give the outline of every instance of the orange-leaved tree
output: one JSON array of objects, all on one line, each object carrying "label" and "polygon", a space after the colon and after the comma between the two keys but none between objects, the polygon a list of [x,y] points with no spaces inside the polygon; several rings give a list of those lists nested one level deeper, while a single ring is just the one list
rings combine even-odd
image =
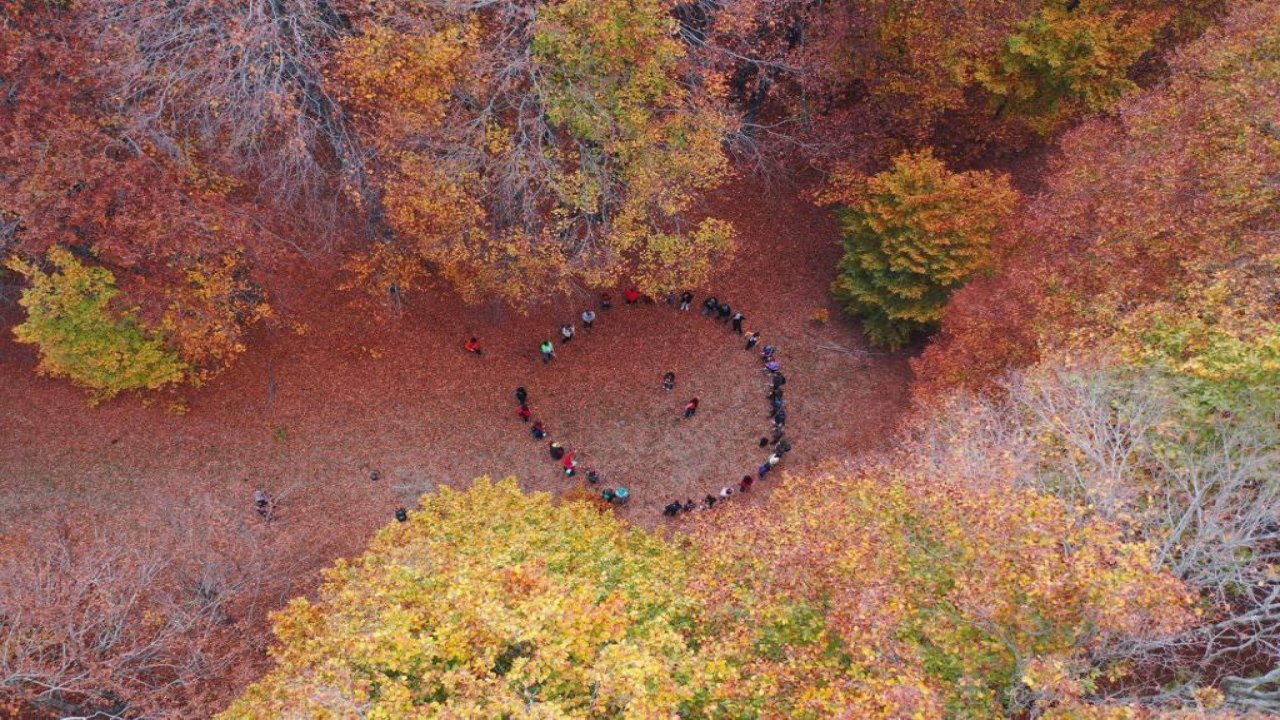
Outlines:
[{"label": "orange-leaved tree", "polygon": [[933,393],[955,385],[990,386],[1002,368],[1026,364],[1076,331],[1105,337],[1141,302],[1176,299],[1184,285],[1204,268],[1226,267],[1272,251],[1280,204],[1280,188],[1273,180],[1280,171],[1280,136],[1274,127],[1280,104],[1273,90],[1280,36],[1280,9],[1270,3],[1246,3],[1171,61],[1172,75],[1168,85],[1125,98],[1117,107],[1114,119],[1093,120],[1067,133],[1042,190],[1011,222],[1011,231],[1000,235],[1005,260],[997,277],[977,279],[957,294],[945,312],[939,337],[915,365],[922,392]]},{"label": "orange-leaved tree", "polygon": [[[506,1],[467,7],[434,2],[413,13],[390,8],[374,12],[361,24],[361,33],[341,41],[329,80],[377,158],[386,223],[395,236],[353,261],[359,275],[407,288],[421,274],[402,261],[408,257],[441,274],[467,297],[498,296],[522,303],[576,282],[603,283],[626,277],[648,292],[699,283],[731,249],[732,227],[714,218],[693,221],[687,217],[700,192],[717,186],[730,172],[720,143],[731,124],[707,86],[692,79],[672,20],[656,0],[562,0],[534,5]],[[378,268],[379,259],[392,262],[393,270]]]},{"label": "orange-leaved tree", "polygon": [[1005,217],[1014,210],[1018,197],[1005,176],[982,172],[952,172],[928,150],[897,156],[891,169],[869,178],[839,175],[821,200],[839,204],[845,250],[832,291],[850,313],[861,318],[867,334],[873,342],[896,350],[916,332],[934,328],[951,293],[991,266],[990,242]]},{"label": "orange-leaved tree", "polygon": [[1109,669],[1094,663],[1092,654],[1116,640],[1155,635],[1182,627],[1190,617],[1187,594],[1173,576],[1153,569],[1152,547],[1128,539],[1120,526],[1094,519],[1057,499],[1001,481],[985,487],[896,463],[782,483],[769,506],[746,506],[724,514],[694,532],[706,562],[693,580],[707,610],[701,621],[718,642],[706,644],[705,653],[732,668],[736,681],[715,688],[731,717],[860,718],[939,717],[992,718],[1043,712],[1065,697],[1082,697]]}]

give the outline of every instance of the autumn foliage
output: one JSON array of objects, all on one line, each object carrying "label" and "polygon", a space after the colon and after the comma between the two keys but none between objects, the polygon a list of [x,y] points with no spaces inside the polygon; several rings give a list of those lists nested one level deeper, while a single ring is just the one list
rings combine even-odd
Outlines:
[{"label": "autumn foliage", "polygon": [[1107,109],[1120,98],[1138,87],[1129,77],[1129,70],[1155,42],[1155,32],[1171,14],[1166,12],[1135,12],[1111,7],[1105,2],[1080,2],[1072,9],[1049,4],[1018,26],[1017,32],[1008,37],[992,63],[976,72],[976,79],[996,102],[998,116],[1021,116],[1042,132],[1050,131],[1066,119]]},{"label": "autumn foliage", "polygon": [[837,176],[823,200],[829,203],[840,202],[845,251],[832,291],[850,313],[860,318],[872,342],[897,350],[915,333],[935,327],[949,295],[975,275],[991,268],[990,241],[1004,217],[1011,213],[1018,198],[1005,177],[985,172],[952,172],[928,150],[895,158],[891,169],[867,179]]},{"label": "autumn foliage", "polygon": [[577,282],[606,283],[625,276],[648,292],[699,283],[731,250],[732,228],[721,220],[684,220],[700,192],[717,186],[730,172],[720,142],[732,123],[705,89],[686,80],[685,48],[672,35],[673,24],[659,3],[583,2],[568,0],[544,6],[536,14],[519,4],[499,3],[474,9],[439,4],[415,15],[393,11],[373,13],[338,49],[330,76],[342,102],[349,108],[366,143],[378,152],[385,216],[395,238],[350,262],[355,275],[411,288],[424,266],[435,270],[468,297],[497,296],[521,304]]},{"label": "autumn foliage", "polygon": [[111,306],[119,291],[110,272],[100,268],[86,267],[64,249],[54,247],[47,256],[54,270],[48,274],[33,264],[14,262],[10,266],[24,275],[30,283],[20,302],[27,312],[27,320],[15,328],[17,340],[38,346],[40,353],[40,373],[67,377],[77,384],[93,390],[96,398],[107,398],[122,390],[153,389],[180,381],[189,369],[176,354],[166,348],[162,339],[142,326],[129,309],[117,310]]},{"label": "autumn foliage", "polygon": [[[206,382],[241,356],[303,268],[354,292],[396,301],[446,288],[464,301],[525,307],[623,283],[649,296],[712,285],[736,251],[729,179],[744,172],[806,183],[768,186],[831,206],[844,241],[831,292],[875,344],[895,351],[936,330],[914,367],[917,404],[908,426],[881,455],[825,458],[707,513],[677,516],[668,535],[626,527],[592,489],[526,495],[514,479],[428,493],[407,521],[382,528],[361,557],[332,561],[331,547],[250,506],[162,508],[152,515],[75,518],[56,532],[0,532],[0,696],[70,716],[274,718],[937,718],[1081,720],[1220,717],[1218,707],[1280,711],[1280,95],[1280,5],[1256,0],[859,0],[488,0],[484,2],[328,0],[0,0],[0,266],[20,362],[86,389],[91,399]],[[836,336],[823,307],[784,310],[810,325],[777,335]],[[274,613],[273,669],[226,705],[265,660],[265,613]],[[800,372],[788,402],[812,403]],[[57,499],[65,479],[32,479]],[[316,590],[307,570],[333,562]],[[268,362],[267,411],[278,389]],[[733,289],[783,285],[754,277]]]},{"label": "autumn foliage", "polygon": [[698,702],[696,691],[705,673],[689,643],[695,605],[680,593],[690,569],[689,559],[658,538],[630,529],[581,502],[555,506],[545,494],[527,496],[510,480],[495,485],[482,478],[464,493],[447,490],[427,496],[407,524],[385,527],[363,557],[333,567],[317,602],[298,598],[276,617],[277,668],[219,718],[340,717],[356,706],[376,717],[407,717],[424,714],[482,718],[534,714],[552,717],[657,717]]},{"label": "autumn foliage", "polygon": [[578,502],[555,507],[545,495],[523,496],[512,481],[429,495],[407,524],[386,527],[363,558],[335,566],[317,602],[299,599],[277,617],[277,668],[221,717],[337,716],[353,706],[389,716],[441,713],[472,717],[530,713],[577,717],[649,716],[726,717],[936,716],[946,710],[985,718],[1005,707],[1026,707],[1100,673],[1088,654],[1119,638],[1153,635],[1186,622],[1184,595],[1173,578],[1151,571],[1149,548],[1128,542],[1116,527],[1075,514],[1063,503],[1030,491],[979,490],[948,484],[920,483],[887,469],[821,478],[824,494],[814,497],[797,481],[782,488],[781,507],[736,513],[696,531],[692,543],[675,544],[621,528],[614,519]]},{"label": "autumn foliage", "polygon": [[977,280],[956,295],[943,316],[941,334],[916,366],[925,393],[959,385],[983,385],[1003,367],[1029,363],[1047,348],[1063,344],[1078,329],[1096,337],[1107,335],[1127,312],[1148,301],[1173,300],[1190,277],[1265,253],[1275,242],[1267,228],[1274,227],[1280,199],[1273,177],[1280,171],[1280,142],[1273,125],[1280,108],[1273,92],[1280,15],[1268,4],[1246,4],[1171,61],[1174,73],[1168,85],[1126,99],[1116,109],[1116,118],[1092,120],[1067,133],[1043,189],[1013,220],[996,245],[1007,258],[995,277]]},{"label": "autumn foliage", "polygon": [[[230,197],[237,183],[203,166],[175,164],[156,144],[133,137],[104,104],[85,41],[73,34],[50,32],[51,27],[70,21],[71,10],[40,4],[7,3],[3,17],[6,42],[0,43],[0,74],[7,100],[0,104],[0,211],[0,251],[32,281],[42,277],[31,269],[49,253],[54,265],[84,276],[76,292],[86,298],[107,298],[147,336],[163,342],[155,357],[177,354],[180,359],[134,363],[109,354],[96,360],[97,370],[70,371],[79,382],[108,394],[127,387],[155,387],[183,376],[198,380],[222,370],[243,348],[244,332],[269,312],[259,282],[253,276],[253,248],[260,248],[264,237]],[[91,331],[84,325],[72,329],[63,313],[58,334],[34,328],[52,316],[30,318],[26,340],[39,344],[49,370],[53,358],[80,342],[79,355],[98,342],[72,336]],[[132,356],[143,346],[137,341],[123,341]],[[64,373],[75,363],[67,356],[57,372]],[[50,298],[47,285],[31,292]]]}]

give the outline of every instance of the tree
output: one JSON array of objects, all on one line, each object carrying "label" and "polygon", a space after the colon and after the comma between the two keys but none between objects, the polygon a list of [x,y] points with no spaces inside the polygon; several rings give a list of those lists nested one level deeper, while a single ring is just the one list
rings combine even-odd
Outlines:
[{"label": "tree", "polygon": [[85,266],[65,249],[53,247],[47,257],[57,271],[48,274],[29,262],[12,261],[10,267],[26,276],[31,286],[23,292],[20,303],[27,311],[27,320],[13,329],[19,341],[38,346],[40,354],[39,370],[44,374],[67,377],[94,392],[96,400],[110,398],[122,390],[153,389],[181,381],[190,368],[174,352],[166,348],[162,337],[142,326],[132,314],[113,309],[111,303],[118,293],[112,274],[105,269]]},{"label": "tree", "polygon": [[1126,540],[1122,527],[1093,519],[1051,496],[1012,486],[1007,477],[983,488],[947,473],[918,472],[908,452],[892,461],[808,479],[785,478],[767,506],[750,506],[729,510],[694,530],[706,564],[693,580],[707,613],[702,622],[717,638],[705,651],[733,668],[734,681],[718,687],[731,717],[997,717],[1042,712],[1057,701],[1042,680],[1049,668],[1084,689],[1109,669],[1091,662],[1092,654],[1130,636],[1152,637],[1183,626],[1189,616],[1184,591],[1171,575],[1153,570],[1151,547]]},{"label": "tree", "polygon": [[234,358],[245,351],[245,336],[247,329],[271,315],[271,308],[265,301],[262,290],[252,281],[241,252],[233,252],[211,262],[196,262],[185,269],[186,282],[172,287],[166,295],[168,302],[160,322],[160,328],[168,342],[191,367],[190,379],[201,381],[229,366]]},{"label": "tree", "polygon": [[976,274],[991,268],[989,245],[1003,218],[1013,211],[1017,198],[1006,177],[982,172],[953,173],[928,150],[897,156],[891,169],[867,179],[837,179],[837,185],[823,197],[826,202],[843,202],[840,212],[845,250],[832,291],[850,313],[862,318],[865,331],[875,343],[897,349],[914,333],[936,326],[949,295]]},{"label": "tree", "polygon": [[1224,272],[1191,296],[1200,306],[1151,307],[1134,314],[1125,330],[1095,346],[1055,352],[1029,368],[1008,375],[1002,397],[960,393],[933,402],[904,449],[923,476],[948,476],[966,485],[1033,487],[1117,524],[1152,548],[1151,561],[1184,581],[1194,594],[1195,621],[1174,632],[1121,641],[1095,654],[1129,668],[1110,682],[1105,695],[1123,701],[1182,703],[1215,694],[1238,706],[1277,710],[1275,657],[1280,656],[1280,596],[1273,576],[1280,557],[1275,542],[1280,503],[1280,448],[1275,399],[1280,383],[1275,360],[1276,326],[1270,307],[1278,283],[1273,265],[1264,265],[1255,272]]},{"label": "tree", "polygon": [[[1158,54],[1197,36],[1214,21],[1224,5],[1223,0],[1191,0],[1175,3],[1141,0],[1068,2],[1061,0],[867,0],[839,3],[816,3],[803,0],[691,0],[675,6],[683,37],[702,71],[729,90],[728,98],[743,118],[739,131],[732,136],[732,150],[758,172],[778,161],[793,166],[799,159],[827,169],[841,162],[875,163],[884,154],[929,142],[955,156],[1004,152],[1035,140],[1026,132],[1027,118],[1006,107],[999,118],[991,112],[1010,89],[1003,85],[995,97],[983,81],[999,77],[1003,58],[1021,65],[1010,48],[1025,48],[1029,29],[1041,12],[1055,16],[1053,32],[1066,31],[1066,24],[1085,29],[1083,45],[1107,52],[1074,55],[1069,63],[1073,87],[1100,87],[1099,76],[1151,80],[1163,73]],[[1041,75],[1022,74],[1020,89],[1037,96],[1059,92],[1059,72],[1044,67]],[[1056,62],[1065,47],[1036,34],[1033,52],[1039,59],[1046,50]],[[1156,52],[1137,57],[1112,51],[1152,42]],[[1086,110],[1079,102],[1061,105],[1061,119]]]},{"label": "tree", "polygon": [[318,600],[295,599],[276,618],[276,668],[219,717],[227,719],[343,715],[358,711],[373,716],[400,717],[441,713],[455,716],[666,717],[693,706],[704,674],[689,642],[695,606],[680,594],[691,568],[687,557],[659,538],[624,528],[620,522],[583,503],[553,504],[547,494],[523,495],[512,479],[494,485],[483,478],[461,493],[447,489],[425,496],[406,524],[394,524],[379,533],[364,556],[329,570]]},{"label": "tree", "polygon": [[[1076,334],[1107,337],[1135,307],[1149,302],[1176,299],[1188,280],[1206,268],[1247,264],[1273,247],[1280,191],[1272,179],[1280,170],[1280,139],[1274,129],[1280,106],[1273,92],[1280,11],[1265,3],[1240,4],[1220,25],[1181,51],[1170,63],[1172,75],[1167,85],[1127,97],[1116,106],[1113,118],[1092,120],[1065,134],[1041,192],[1010,221],[1010,231],[1000,235],[997,251],[1004,257],[998,276],[978,279],[957,293],[944,315],[940,334],[914,366],[920,394],[937,393],[954,385],[990,386],[1002,368],[1028,364]],[[1018,298],[1016,312],[1007,312],[1011,298]]]},{"label": "tree", "polygon": [[[470,6],[427,2],[416,12],[388,10],[362,23],[359,34],[340,42],[332,83],[369,146],[377,150],[386,218],[399,249],[380,248],[355,258],[357,275],[411,279],[399,259],[415,256],[446,277],[467,297],[498,295],[523,302],[566,287],[570,282],[606,283],[626,275],[646,292],[699,283],[731,249],[732,227],[714,218],[692,223],[685,218],[701,191],[716,187],[730,172],[721,142],[731,125],[706,87],[685,76],[684,47],[672,36],[673,24],[658,2],[564,0],[535,7],[507,1]],[[393,262],[395,272],[369,267],[379,258]]]},{"label": "tree", "polygon": [[1180,627],[1187,615],[1178,582],[1151,569],[1149,547],[1126,541],[1118,527],[1084,517],[1050,496],[1002,487],[979,491],[949,482],[927,483],[885,467],[874,472],[818,478],[824,493],[810,494],[806,481],[788,480],[778,507],[726,510],[719,521],[695,526],[692,540],[677,543],[629,529],[582,501],[552,505],[547,495],[523,495],[512,480],[495,485],[482,478],[466,491],[428,495],[407,523],[384,528],[361,559],[336,564],[317,600],[295,599],[276,619],[276,668],[220,717],[234,719],[329,714],[602,717],[892,717],[949,710],[975,717],[994,717],[1002,707],[1029,708],[1048,694],[1028,691],[1024,674],[1049,668],[1083,683],[1098,674],[1088,657],[1113,641]]},{"label": "tree", "polygon": [[260,178],[268,191],[261,200],[284,204],[306,197],[310,204],[334,197],[333,175],[345,172],[361,180],[360,152],[345,125],[342,112],[325,90],[322,71],[334,40],[350,31],[342,2],[293,0],[186,0],[159,4],[109,0],[85,2],[83,30],[103,47],[107,80],[129,134],[157,145],[171,158],[212,163],[241,177]]},{"label": "tree", "polygon": [[[1028,418],[1026,432],[1037,439],[1031,483],[1072,501],[1088,503],[1104,516],[1124,522],[1156,549],[1154,560],[1189,584],[1199,595],[1196,609],[1202,620],[1178,633],[1136,640],[1112,649],[1112,654],[1136,665],[1124,693],[1131,697],[1185,700],[1200,688],[1218,687],[1232,703],[1275,711],[1280,705],[1273,692],[1275,659],[1280,652],[1280,598],[1273,577],[1280,555],[1275,546],[1275,519],[1280,513],[1280,442],[1275,431],[1275,408],[1241,396],[1228,414],[1205,417],[1197,411],[1197,385],[1186,386],[1159,364],[1148,367],[1061,367],[1055,358],[1021,377],[1011,389],[1014,412],[1023,411]],[[1178,678],[1153,683],[1153,677]]]},{"label": "tree", "polygon": [[1017,32],[1008,37],[993,63],[977,70],[976,79],[998,101],[997,115],[1020,115],[1026,118],[1042,133],[1047,133],[1069,118],[1086,112],[1094,113],[1107,109],[1121,97],[1138,87],[1129,78],[1130,69],[1153,45],[1156,32],[1167,19],[1168,13],[1135,13],[1109,7],[1109,2],[1084,2],[1071,9],[1050,4],[1020,25]]},{"label": "tree", "polygon": [[132,135],[116,115],[108,113],[93,54],[78,34],[80,6],[23,3],[0,12],[0,89],[6,99],[0,106],[0,197],[0,255],[28,265],[60,245],[82,258],[92,257],[97,269],[111,274],[117,304],[128,309],[142,325],[155,329],[190,368],[187,377],[196,381],[224,369],[243,348],[244,332],[269,312],[264,292],[253,274],[256,259],[275,252],[262,225],[244,214],[244,203],[231,201],[243,184],[203,162],[175,163],[146,139]]},{"label": "tree", "polygon": [[245,520],[245,509],[212,497],[193,497],[176,511],[171,496],[156,492],[139,508],[125,509],[107,502],[94,503],[54,529],[25,516],[6,523],[2,535],[6,551],[0,562],[0,707],[18,700],[25,716],[128,718],[183,718],[210,714],[210,708],[226,706],[229,687],[259,669],[265,649],[260,641],[268,607],[297,589],[287,570],[299,560],[294,548],[282,547],[274,536],[260,534],[261,524]]}]

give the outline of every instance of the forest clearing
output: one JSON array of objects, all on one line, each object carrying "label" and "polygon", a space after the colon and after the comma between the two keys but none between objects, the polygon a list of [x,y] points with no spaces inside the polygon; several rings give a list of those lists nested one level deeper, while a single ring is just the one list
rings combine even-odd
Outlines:
[{"label": "forest clearing", "polygon": [[0,0],[0,716],[25,719],[500,718],[1231,720],[1280,715],[1280,8],[1257,0],[923,0],[919,1],[373,0]]}]

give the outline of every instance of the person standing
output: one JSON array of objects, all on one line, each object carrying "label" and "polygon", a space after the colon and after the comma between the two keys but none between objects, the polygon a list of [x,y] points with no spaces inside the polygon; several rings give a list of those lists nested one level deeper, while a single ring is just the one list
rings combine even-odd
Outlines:
[{"label": "person standing", "polygon": [[479,357],[483,354],[478,338],[473,336],[464,344],[465,350]]},{"label": "person standing", "polygon": [[743,323],[745,319],[745,315],[739,311],[732,316],[732,329],[741,336],[744,334]]},{"label": "person standing", "polygon": [[767,417],[772,418],[776,417],[778,413],[785,413],[785,402],[782,398],[778,397],[771,401],[771,411]]},{"label": "person standing", "polygon": [[663,377],[662,388],[667,391],[671,391],[675,389],[676,381],[676,377],[674,372],[667,372]]},{"label": "person standing", "polygon": [[775,370],[775,371],[772,377],[772,387],[776,390],[780,391],[782,387],[786,382],[786,378],[784,374]]},{"label": "person standing", "polygon": [[549,444],[549,452],[552,459],[559,461],[564,457],[565,451],[563,447],[560,443],[554,441]]},{"label": "person standing", "polygon": [[742,477],[739,484],[739,491],[744,493],[748,491],[755,481],[751,475],[747,474]]},{"label": "person standing", "polygon": [[258,514],[265,519],[269,519],[272,510],[271,506],[272,504],[270,498],[266,492],[261,489],[256,489],[254,495],[254,501]]},{"label": "person standing", "polygon": [[766,475],[772,470],[773,466],[766,462],[759,467],[757,473],[759,480],[763,481]]},{"label": "person standing", "polygon": [[549,363],[556,358],[553,344],[549,339],[540,345],[540,350],[544,364]]},{"label": "person standing", "polygon": [[684,419],[690,419],[695,415],[699,405],[699,399],[694,396],[684,407],[684,411],[683,415]]},{"label": "person standing", "polygon": [[591,329],[596,318],[596,313],[590,309],[586,309],[581,314],[581,318],[584,324],[584,327],[589,330]]},{"label": "person standing", "polygon": [[692,293],[688,291],[681,293],[679,307],[680,311],[685,311],[689,310],[693,301],[694,297]]},{"label": "person standing", "polygon": [[528,422],[531,417],[531,410],[527,404],[521,404],[516,413],[519,419],[523,422]]},{"label": "person standing", "polygon": [[758,343],[760,339],[760,334],[758,331],[754,331],[747,336],[747,340],[745,348],[748,351],[752,350]]},{"label": "person standing", "polygon": [[624,291],[624,297],[626,304],[631,305],[637,304],[640,298],[640,293],[638,289],[639,288],[631,287]]},{"label": "person standing", "polygon": [[522,386],[516,388],[515,392],[515,396],[517,403],[522,405],[527,403],[528,395],[526,388]]},{"label": "person standing", "polygon": [[704,301],[703,306],[702,315],[707,316],[712,316],[718,311],[719,303],[717,299],[713,296],[710,296]]},{"label": "person standing", "polygon": [[532,437],[536,440],[544,439],[548,433],[542,421],[534,421],[531,430]]},{"label": "person standing", "polygon": [[602,293],[600,301],[600,305],[603,310],[610,310],[612,307],[612,302],[611,297],[609,293]]},{"label": "person standing", "polygon": [[727,323],[731,320],[732,310],[728,303],[723,303],[718,306],[718,321],[722,323]]},{"label": "person standing", "polygon": [[576,329],[573,324],[565,324],[561,326],[560,331],[562,338],[562,342],[567,344],[572,341],[576,333]]}]

